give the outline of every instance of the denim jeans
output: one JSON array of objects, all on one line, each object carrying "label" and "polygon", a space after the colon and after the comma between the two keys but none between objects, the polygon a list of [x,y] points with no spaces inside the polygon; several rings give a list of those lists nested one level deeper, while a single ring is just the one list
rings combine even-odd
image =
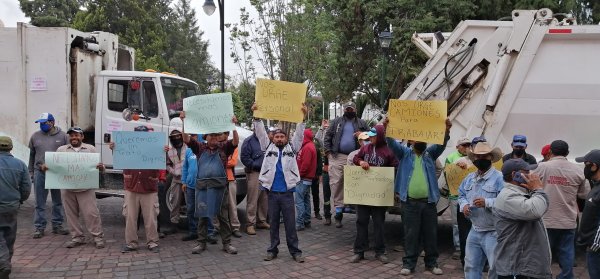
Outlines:
[{"label": "denim jeans", "polygon": [[422,239],[425,256],[425,267],[430,268],[437,267],[437,260],[439,256],[437,245],[437,239],[438,219],[436,205],[433,203],[409,200],[402,202],[402,220],[404,231],[404,239],[405,255],[403,258],[403,267],[411,270],[415,270],[420,250],[420,239]]},{"label": "denim jeans", "polygon": [[488,273],[488,278],[496,278],[494,263],[495,257],[494,253],[497,243],[497,233],[494,231],[479,232],[472,229],[471,230],[468,235],[465,251],[465,264],[464,269],[465,275],[465,279],[479,279],[483,278],[483,270],[487,259],[491,268]]},{"label": "denim jeans", "polygon": [[266,252],[277,255],[279,251],[278,246],[280,242],[279,230],[280,226],[279,220],[282,215],[285,229],[286,241],[289,253],[293,256],[303,253],[298,247],[298,242],[297,232],[295,227],[294,196],[292,192],[276,192],[268,191],[268,209],[270,220],[270,245]]},{"label": "denim jeans", "polygon": [[[196,217],[195,216],[195,190],[194,188],[186,187],[186,194],[185,198],[186,204],[186,213],[188,221],[189,232],[187,232],[191,235],[197,235],[198,218]],[[209,229],[210,231],[210,226]]]},{"label": "denim jeans", "polygon": [[587,259],[587,264],[589,276],[589,278],[593,279],[600,278],[600,252],[593,252],[588,250],[586,255]]},{"label": "denim jeans", "polygon": [[11,270],[11,261],[13,254],[13,249],[16,238],[17,228],[17,211],[2,213],[0,213],[0,270]]},{"label": "denim jeans", "polygon": [[464,268],[465,264],[465,251],[467,239],[469,233],[471,229],[472,225],[471,221],[469,219],[465,217],[463,213],[458,210],[460,210],[457,206],[456,211],[457,209],[457,217],[458,231],[460,244],[461,256],[460,254],[461,263]]},{"label": "denim jeans", "polygon": [[458,212],[458,200],[456,199],[450,198],[450,205],[449,209],[451,212],[452,226],[453,242],[455,250],[458,251],[460,250],[460,245],[459,230],[457,218]]},{"label": "denim jeans", "polygon": [[310,200],[311,182],[305,181],[300,181],[297,185],[294,195],[295,199],[295,206],[297,215],[296,218],[296,228],[299,229],[303,228],[311,222],[311,209]]},{"label": "denim jeans", "polygon": [[574,241],[576,230],[574,229],[547,229],[548,236],[549,242],[553,255],[556,255],[561,271],[556,278],[559,279],[574,279],[573,266],[575,259],[575,252]]},{"label": "denim jeans", "polygon": [[55,189],[49,190],[45,189],[45,173],[35,170],[34,173],[34,189],[36,201],[34,219],[34,228],[44,230],[47,224],[46,215],[46,203],[49,191],[52,199],[52,228],[62,226],[64,219],[64,214],[61,196],[60,189]]}]

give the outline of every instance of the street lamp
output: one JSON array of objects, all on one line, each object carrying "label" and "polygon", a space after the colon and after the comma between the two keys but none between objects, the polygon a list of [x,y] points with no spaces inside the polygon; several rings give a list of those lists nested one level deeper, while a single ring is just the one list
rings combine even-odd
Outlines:
[{"label": "street lamp", "polygon": [[[221,38],[221,92],[225,92],[225,65],[224,59],[225,61],[224,54],[224,0],[217,0],[219,7],[220,22]],[[203,7],[204,13],[210,16],[215,12],[216,8],[215,4],[213,0],[205,0]]]},{"label": "street lamp", "polygon": [[384,85],[386,70],[386,51],[390,47],[393,36],[390,31],[383,31],[379,33],[379,42],[381,47],[382,61],[382,67],[380,89],[380,104],[382,109],[385,110],[385,105],[387,98],[387,94],[386,94]]}]

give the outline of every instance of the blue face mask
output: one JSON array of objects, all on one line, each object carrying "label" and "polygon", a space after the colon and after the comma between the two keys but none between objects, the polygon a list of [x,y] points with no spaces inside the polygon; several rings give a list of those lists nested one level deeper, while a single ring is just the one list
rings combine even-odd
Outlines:
[{"label": "blue face mask", "polygon": [[363,145],[369,145],[371,142],[367,140],[365,140],[364,142],[363,140]]},{"label": "blue face mask", "polygon": [[46,123],[40,123],[40,130],[44,132],[45,133],[49,132],[51,130],[52,126]]}]

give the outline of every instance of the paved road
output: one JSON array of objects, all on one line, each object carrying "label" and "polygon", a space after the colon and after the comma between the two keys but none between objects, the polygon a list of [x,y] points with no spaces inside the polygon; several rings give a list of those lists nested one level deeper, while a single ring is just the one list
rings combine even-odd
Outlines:
[{"label": "paved road", "polygon": [[[120,249],[124,242],[124,219],[121,215],[122,198],[107,198],[98,201],[108,247],[98,250],[91,244],[71,249],[63,248],[64,243],[69,240],[69,236],[52,235],[47,227],[47,235],[40,239],[31,239],[34,199],[27,200],[20,213],[18,234],[13,261],[14,270],[11,278],[214,278],[398,278],[401,267],[403,252],[392,251],[392,247],[402,244],[402,224],[399,216],[388,215],[386,221],[386,243],[391,263],[383,265],[373,259],[373,252],[366,253],[367,260],[352,265],[348,262],[352,254],[352,246],[355,234],[354,215],[346,215],[343,228],[339,229],[323,226],[319,220],[314,219],[312,228],[299,233],[300,247],[304,252],[307,261],[301,264],[294,262],[287,252],[283,235],[279,258],[271,262],[261,260],[269,243],[268,231],[259,230],[256,236],[245,235],[241,239],[234,238],[232,243],[240,252],[236,255],[228,255],[220,250],[220,245],[209,245],[208,250],[200,255],[191,255],[194,242],[180,242],[183,232],[160,240],[161,249],[159,254],[151,253],[144,249],[133,253],[121,254]],[[462,278],[460,262],[452,259],[451,228],[448,213],[440,217],[439,236],[440,257],[439,262],[444,272],[444,276],[436,276],[424,270],[424,265],[421,257],[416,273],[406,278]],[[579,251],[577,258],[576,277],[587,278],[583,254]],[[240,216],[244,216],[244,204],[239,204],[238,209]],[[558,264],[553,264],[554,273],[558,270]],[[141,230],[140,235],[143,240],[144,235]]]}]

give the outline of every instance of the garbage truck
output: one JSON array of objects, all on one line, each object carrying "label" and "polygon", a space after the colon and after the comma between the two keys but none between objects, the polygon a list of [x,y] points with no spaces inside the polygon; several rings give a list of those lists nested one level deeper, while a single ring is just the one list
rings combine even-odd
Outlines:
[{"label": "garbage truck", "polygon": [[[134,49],[121,44],[117,35],[106,32],[94,32],[88,33],[65,27],[37,27],[19,22],[17,27],[0,27],[0,98],[0,131],[11,136],[23,145],[27,145],[31,134],[40,128],[35,122],[41,113],[51,112],[56,120],[56,125],[65,130],[72,125],[83,128],[86,143],[94,145],[101,155],[101,160],[107,168],[101,179],[101,188],[97,192],[97,197],[122,196],[122,171],[114,169],[112,153],[108,146],[113,131],[133,131],[134,127],[141,125],[153,126],[154,130],[168,133],[170,120],[178,116],[183,107],[183,98],[200,94],[196,82],[167,72],[160,73],[152,70],[134,71],[135,53]],[[239,201],[245,196],[245,175],[241,163],[236,167]],[[250,131],[238,128],[241,139],[251,135]]]},{"label": "garbage truck", "polygon": [[[512,21],[495,21],[467,20],[462,22],[450,33],[415,34],[412,41],[430,57],[422,71],[409,85],[399,97],[404,100],[447,100],[449,118],[452,122],[451,137],[445,152],[441,157],[442,162],[447,154],[453,151],[457,138],[484,136],[491,145],[499,147],[505,153],[510,152],[513,134],[527,135],[527,152],[541,160],[540,152],[542,147],[554,140],[561,139],[569,143],[571,158],[585,154],[590,150],[599,148],[600,130],[595,128],[600,117],[600,81],[598,77],[600,61],[600,25],[577,25],[576,20],[568,15],[555,16],[550,9],[535,10],[516,10],[512,12]],[[445,183],[442,175],[440,182]]]}]

